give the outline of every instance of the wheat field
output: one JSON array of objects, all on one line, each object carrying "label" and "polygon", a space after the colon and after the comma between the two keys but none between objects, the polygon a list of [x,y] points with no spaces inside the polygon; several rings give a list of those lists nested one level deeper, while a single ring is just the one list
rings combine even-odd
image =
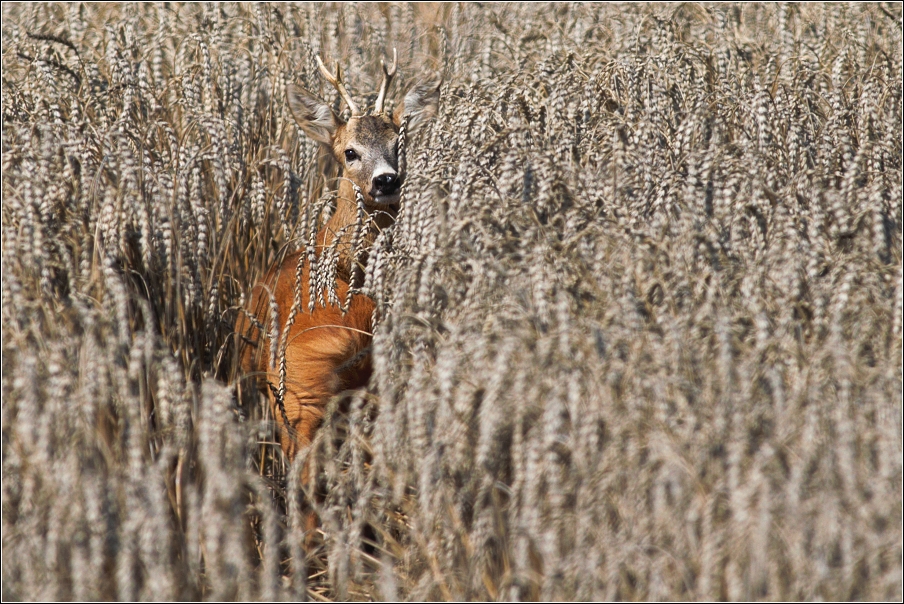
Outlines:
[{"label": "wheat field", "polygon": [[[2,595],[4,600],[340,599],[471,600],[901,600],[902,596],[902,14],[898,3],[809,5],[383,5],[3,4],[2,22]],[[440,114],[406,146],[407,177],[399,219],[370,248],[364,289],[377,303],[371,384],[333,401],[314,446],[289,465],[276,442],[277,426],[265,397],[240,385],[233,324],[257,281],[282,254],[305,246],[330,211],[336,171],[290,118],[285,86],[302,84],[340,105],[318,73],[315,56],[342,63],[355,98],[372,103],[380,81],[380,58],[399,53],[394,101],[419,79],[442,79]],[[305,536],[302,509],[311,504],[319,514],[320,530]],[[317,485],[304,487],[297,476],[304,462],[317,469]],[[320,277],[327,286],[336,269],[322,262]]]}]

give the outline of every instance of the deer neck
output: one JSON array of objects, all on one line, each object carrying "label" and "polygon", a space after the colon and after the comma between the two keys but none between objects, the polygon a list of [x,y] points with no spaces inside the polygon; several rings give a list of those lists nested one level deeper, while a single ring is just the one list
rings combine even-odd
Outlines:
[{"label": "deer neck", "polygon": [[[339,240],[337,245],[338,263],[337,275],[348,281],[355,268],[354,251],[352,247],[358,213],[358,208],[354,187],[350,181],[341,179],[337,194],[336,209],[331,217],[318,233],[317,239],[318,251],[321,253],[333,245],[338,236]],[[365,211],[372,220],[365,217],[367,228],[361,243],[362,249],[358,259],[362,263],[366,262],[368,250],[376,238],[379,232],[393,224],[398,212],[398,206],[370,205],[365,203]]]}]

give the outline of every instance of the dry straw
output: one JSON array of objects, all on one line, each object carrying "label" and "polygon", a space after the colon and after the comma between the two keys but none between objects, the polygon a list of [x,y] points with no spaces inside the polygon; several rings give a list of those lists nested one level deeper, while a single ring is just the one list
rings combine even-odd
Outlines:
[{"label": "dry straw", "polygon": [[[2,502],[3,599],[609,599],[902,599],[902,36],[900,6],[889,4],[659,6],[575,5],[313,6],[197,4],[68,5],[4,3],[2,33]],[[308,248],[313,303],[347,303],[334,292],[338,243],[315,259],[315,234],[332,209],[337,168],[299,132],[286,107],[285,86],[295,82],[339,102],[319,80],[316,54],[342,62],[353,97],[367,107],[377,98],[382,56],[397,47],[400,67],[390,98],[422,78],[443,76],[441,114],[406,144],[407,177],[400,219],[364,250],[363,223],[350,232],[356,260],[368,259],[360,287],[378,303],[371,386],[333,402],[315,445],[288,467],[276,440],[279,423],[260,394],[237,387],[234,320],[267,268],[289,250]],[[320,478],[304,493],[297,470],[309,460]],[[290,312],[263,328],[287,334],[302,296]],[[304,534],[311,506],[322,521],[316,535]],[[286,343],[273,336],[272,366],[279,367]]]}]

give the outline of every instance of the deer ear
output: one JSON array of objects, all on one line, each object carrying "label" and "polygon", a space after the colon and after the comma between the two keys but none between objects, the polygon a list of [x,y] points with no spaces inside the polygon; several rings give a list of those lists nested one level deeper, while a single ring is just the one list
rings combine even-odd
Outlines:
[{"label": "deer ear", "polygon": [[406,95],[403,104],[395,111],[394,120],[398,126],[401,122],[403,116],[408,115],[408,133],[413,134],[424,124],[436,115],[438,108],[441,82],[421,82],[412,87]]},{"label": "deer ear", "polygon": [[288,85],[286,89],[289,109],[296,122],[311,139],[328,145],[332,143],[332,138],[340,125],[340,119],[336,116],[331,107],[303,88],[295,85]]}]

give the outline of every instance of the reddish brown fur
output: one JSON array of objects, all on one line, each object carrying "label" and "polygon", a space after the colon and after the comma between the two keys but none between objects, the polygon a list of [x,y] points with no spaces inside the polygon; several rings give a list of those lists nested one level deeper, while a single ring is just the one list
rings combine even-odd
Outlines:
[{"label": "reddish brown fur", "polygon": [[[370,356],[366,351],[370,345],[374,302],[364,295],[353,296],[349,310],[344,314],[336,305],[317,306],[313,312],[308,312],[309,290],[309,267],[305,261],[301,282],[302,306],[290,328],[286,349],[286,389],[284,405],[289,424],[285,425],[279,410],[274,408],[274,415],[281,428],[281,445],[288,458],[292,459],[299,450],[310,444],[322,420],[325,407],[331,398],[344,390],[366,386],[371,373]],[[271,269],[261,285],[255,288],[248,310],[268,330],[270,323],[270,297],[271,293],[279,310],[278,324],[283,328],[294,301],[295,291],[295,271],[301,252],[296,252]],[[267,383],[279,385],[279,366],[269,367],[270,343],[269,334],[261,334],[243,314],[235,327],[250,340],[241,353],[241,368],[244,373],[257,376],[257,384],[271,396],[271,404],[276,405]],[[339,279],[336,289],[340,299],[345,299],[349,285]]]},{"label": "reddish brown fur", "polygon": [[[241,355],[242,373],[257,376],[258,386],[270,396],[275,418],[281,426],[281,446],[290,460],[303,448],[310,444],[321,422],[325,408],[332,397],[345,390],[367,386],[371,371],[370,356],[366,353],[371,341],[373,301],[364,295],[353,295],[348,313],[343,314],[338,306],[318,304],[312,313],[308,311],[310,267],[305,260],[300,285],[302,304],[291,327],[286,347],[286,393],[283,401],[288,423],[286,427],[271,390],[279,385],[279,366],[269,367],[270,343],[269,333],[261,333],[243,313],[237,322],[235,331],[247,340]],[[336,292],[340,300],[346,299],[351,271],[351,229],[344,229],[356,223],[357,211],[353,182],[364,192],[369,185],[359,174],[351,174],[340,182],[336,211],[317,235],[318,248],[328,247],[340,232],[338,277],[336,281]],[[302,252],[295,252],[270,269],[262,284],[255,288],[247,310],[266,330],[270,330],[270,296],[274,296],[280,329],[284,328],[295,298],[296,267]],[[344,145],[356,135],[350,125],[379,120],[379,130],[368,123],[367,136],[354,139],[371,146],[397,136],[397,125],[384,116],[367,116],[338,127],[335,134],[334,155],[341,159]],[[397,206],[374,204],[370,195],[364,193],[366,210],[374,219],[374,226],[364,239],[365,247],[370,244],[379,229],[388,227],[395,219]]]},{"label": "reddish brown fur", "polygon": [[[285,421],[272,391],[279,386],[279,361],[271,365],[270,353],[271,298],[277,309],[279,330],[284,329],[295,299],[297,266],[303,252],[295,252],[270,269],[262,284],[255,287],[247,311],[263,327],[264,333],[243,313],[236,322],[236,331],[245,343],[240,354],[241,368],[245,374],[255,376],[258,387],[267,392],[277,421],[281,426],[281,445],[289,460],[311,443],[330,399],[342,391],[366,386],[371,373],[370,347],[374,302],[363,294],[353,296],[346,314],[336,305],[317,305],[313,311],[308,311],[310,266],[304,261],[298,287],[302,298],[299,310],[291,325],[285,349],[286,373],[284,403]],[[362,196],[365,210],[372,219],[370,230],[362,242],[365,247],[371,243],[379,230],[387,227],[395,220],[399,195],[384,195],[382,204],[375,199],[376,181],[375,169],[398,171],[397,141],[402,115],[408,115],[410,133],[436,112],[439,93],[437,86],[420,85],[412,89],[394,117],[384,113],[356,116],[345,123],[325,104],[305,90],[295,87],[288,88],[289,107],[298,124],[313,139],[321,143],[340,165],[343,173],[338,190],[336,212],[318,234],[317,245],[321,249],[340,237],[336,292],[340,300],[346,300],[352,271],[351,228],[357,218],[356,185]],[[350,161],[346,160],[347,149],[352,149],[359,155]],[[399,184],[405,174],[397,174]]]}]

